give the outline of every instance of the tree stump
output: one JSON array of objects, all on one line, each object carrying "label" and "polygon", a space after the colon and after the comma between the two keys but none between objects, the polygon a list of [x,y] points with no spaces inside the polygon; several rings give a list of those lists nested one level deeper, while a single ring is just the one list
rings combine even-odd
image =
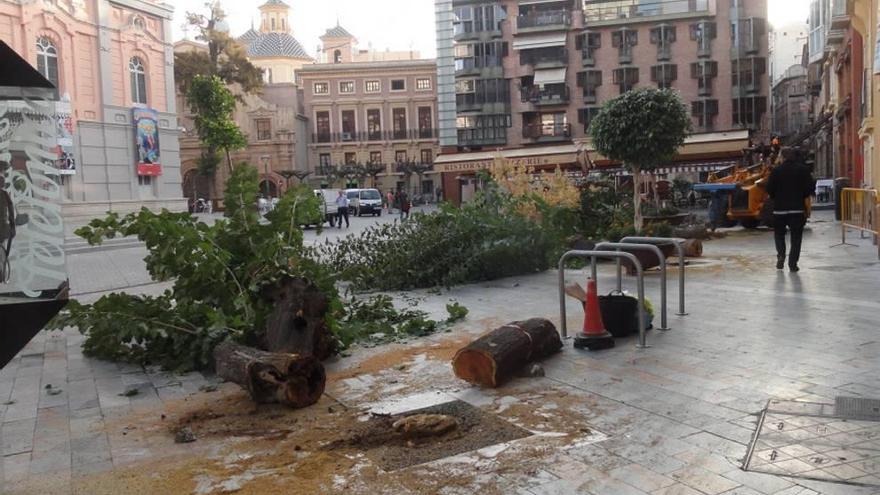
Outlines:
[{"label": "tree stump", "polygon": [[302,356],[294,354],[272,353],[229,342],[223,342],[214,349],[214,357],[218,376],[239,385],[249,392],[252,399],[258,403],[279,403],[294,408],[306,407],[316,403],[324,392],[326,377],[323,365],[313,356]]},{"label": "tree stump", "polygon": [[503,326],[481,337],[458,351],[453,359],[453,369],[456,376],[468,382],[491,388],[497,387],[510,378],[521,368],[532,361],[539,360],[551,355],[562,349],[563,345],[555,326],[547,319],[531,319],[526,321],[514,322]]},{"label": "tree stump", "polygon": [[682,247],[684,251],[685,257],[701,257],[703,252],[703,245],[702,240],[698,239],[687,239],[682,243]]},{"label": "tree stump", "polygon": [[330,357],[335,351],[335,341],[325,322],[325,317],[329,307],[329,299],[322,291],[305,279],[297,278],[284,279],[277,287],[268,291],[268,298],[275,306],[267,321],[265,347],[268,351],[304,355],[312,355],[322,361]]}]

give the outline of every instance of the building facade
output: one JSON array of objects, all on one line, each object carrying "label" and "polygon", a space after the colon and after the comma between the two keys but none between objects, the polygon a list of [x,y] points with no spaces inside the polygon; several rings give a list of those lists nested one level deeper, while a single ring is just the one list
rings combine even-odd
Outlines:
[{"label": "building facade", "polygon": [[251,28],[237,40],[244,45],[250,63],[264,70],[264,81],[268,84],[291,84],[296,82],[296,72],[305,65],[314,63],[314,59],[308,54],[300,43],[293,35],[289,20],[289,6],[281,0],[269,0],[259,7],[261,19],[259,29]]},{"label": "building facade", "polygon": [[[303,94],[303,108],[310,127],[308,154],[309,169],[315,173],[315,180],[325,185],[361,184],[386,190],[407,188],[411,193],[433,198],[439,185],[431,168],[438,150],[437,134],[436,81],[437,68],[434,60],[413,60],[415,61],[328,63],[303,67],[299,72]],[[375,166],[376,177],[350,177],[337,180],[330,171],[340,169],[347,165],[369,165]],[[401,163],[415,164],[425,170],[424,174],[412,175],[408,184],[400,167]]]},{"label": "building facade", "polygon": [[[63,213],[69,233],[75,227],[109,211],[130,212],[141,208],[183,210],[186,204],[182,197],[171,36],[172,8],[164,3],[142,0],[60,0],[56,2],[13,1],[0,3],[0,37],[56,85],[63,101],[70,104],[63,118],[69,118],[70,140],[62,145],[66,173],[63,185]],[[135,116],[142,116],[140,134],[136,133]]]},{"label": "building facade", "polygon": [[[579,150],[590,150],[588,127],[604,102],[636,87],[670,88],[679,92],[691,111],[696,134],[721,133],[744,130],[756,141],[769,140],[768,26],[766,0],[662,0],[647,2],[636,0],[590,1],[563,0],[538,2],[454,0],[436,0],[441,147],[445,154],[572,144]],[[447,187],[455,189],[461,170],[452,171]]]},{"label": "building facade", "polygon": [[773,110],[773,132],[785,141],[798,135],[810,127],[809,116],[809,98],[807,92],[807,68],[799,64],[788,68],[774,85],[772,90]]}]

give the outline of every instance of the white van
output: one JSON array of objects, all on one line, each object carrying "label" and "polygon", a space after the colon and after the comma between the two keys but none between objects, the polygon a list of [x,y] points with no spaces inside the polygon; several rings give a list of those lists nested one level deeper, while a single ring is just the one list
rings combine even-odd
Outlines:
[{"label": "white van", "polygon": [[347,189],[346,194],[350,202],[349,208],[351,213],[360,216],[367,214],[371,214],[375,216],[381,216],[382,210],[382,197],[380,192],[376,189]]},{"label": "white van", "polygon": [[323,205],[322,210],[324,214],[326,223],[327,222],[331,228],[335,225],[338,209],[336,204],[336,200],[340,191],[339,189],[319,189],[314,191],[317,197],[323,198]]}]

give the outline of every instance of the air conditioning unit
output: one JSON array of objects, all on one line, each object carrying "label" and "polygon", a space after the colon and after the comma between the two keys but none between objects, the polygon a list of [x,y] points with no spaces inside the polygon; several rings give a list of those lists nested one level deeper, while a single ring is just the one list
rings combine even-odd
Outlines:
[{"label": "air conditioning unit", "polygon": [[353,136],[352,133],[344,132],[341,134],[342,141],[351,141],[353,140]]}]

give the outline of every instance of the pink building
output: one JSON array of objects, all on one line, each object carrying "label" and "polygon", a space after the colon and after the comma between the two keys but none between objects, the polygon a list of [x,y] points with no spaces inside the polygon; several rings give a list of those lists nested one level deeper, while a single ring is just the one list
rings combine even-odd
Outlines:
[{"label": "pink building", "polygon": [[[141,208],[182,210],[187,205],[182,197],[171,39],[172,6],[162,3],[140,0],[59,0],[55,2],[0,2],[0,38],[56,85],[62,102],[58,111],[70,117],[71,140],[59,144],[67,155],[63,212],[69,228],[108,211],[130,212]],[[142,120],[140,139],[133,120],[134,108],[150,118]]]}]

